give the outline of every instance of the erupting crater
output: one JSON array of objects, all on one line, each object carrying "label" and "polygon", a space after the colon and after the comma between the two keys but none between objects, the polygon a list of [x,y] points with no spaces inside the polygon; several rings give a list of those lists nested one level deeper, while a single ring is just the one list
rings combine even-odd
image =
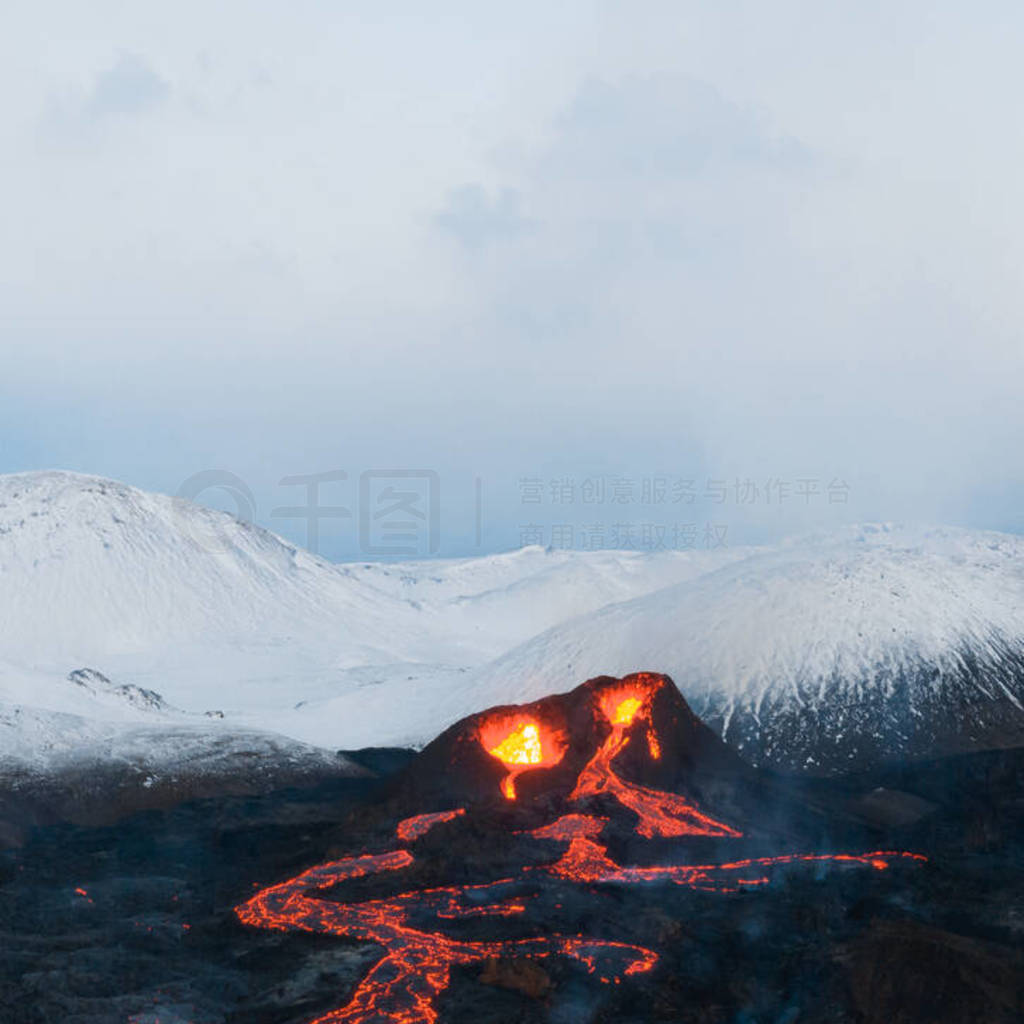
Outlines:
[{"label": "erupting crater", "polygon": [[501,784],[501,792],[509,800],[516,799],[515,778],[523,772],[535,768],[552,767],[561,761],[565,753],[566,743],[564,732],[550,728],[531,716],[498,713],[484,718],[479,727],[479,741],[488,754],[505,764],[509,770]]},{"label": "erupting crater", "polygon": [[647,838],[691,835],[741,837],[741,832],[703,813],[683,797],[625,781],[616,772],[613,762],[631,741],[630,729],[639,722],[645,727],[648,753],[652,760],[661,760],[661,746],[651,714],[651,700],[665,684],[664,677],[640,673],[621,686],[613,687],[601,694],[598,707],[612,729],[606,739],[580,773],[570,797],[572,801],[607,793],[638,816],[636,831]]},{"label": "erupting crater", "polygon": [[[745,856],[736,847],[745,833],[699,807],[696,780],[717,778],[716,791],[721,794],[729,778],[752,773],[692,713],[668,676],[639,672],[619,680],[601,676],[570,692],[519,708],[493,709],[456,724],[424,750],[410,768],[385,814],[404,806],[405,815],[393,825],[396,843],[415,847],[387,849],[321,864],[285,882],[265,888],[235,910],[240,921],[251,927],[346,936],[381,946],[381,957],[341,1007],[315,1019],[314,1024],[435,1024],[441,1019],[437,1001],[450,984],[453,969],[502,957],[563,958],[577,962],[603,983],[616,985],[652,970],[660,959],[657,950],[611,936],[591,935],[588,913],[575,930],[553,927],[549,917],[574,893],[585,893],[584,907],[602,898],[600,886],[680,886],[695,892],[726,893],[768,885],[779,871],[802,866],[884,870],[897,863],[924,861],[920,854],[891,850],[850,853],[811,852]],[[401,887],[397,894],[344,902],[325,891],[353,879],[413,872],[429,858],[434,879],[446,870],[464,882],[449,886]],[[601,837],[611,828],[636,837],[676,841],[654,866],[619,864]],[[473,775],[490,773],[490,757],[508,769],[498,786],[509,808],[499,808]],[[480,918],[493,919],[494,939],[467,938],[459,925]],[[710,860],[693,856],[693,841],[727,845],[731,854]],[[423,808],[424,773],[440,776],[429,780],[450,806]],[[514,782],[522,772],[554,768],[520,797]],[[529,937],[501,937],[501,921],[522,920],[535,934]],[[671,776],[692,789],[689,797],[653,784]],[[491,859],[464,851],[480,848],[480,837],[492,836]],[[537,854],[551,842],[564,848],[553,857]],[[510,814],[528,827],[508,828]],[[444,828],[444,842],[431,841],[431,834]],[[468,870],[480,880],[464,885]]]}]

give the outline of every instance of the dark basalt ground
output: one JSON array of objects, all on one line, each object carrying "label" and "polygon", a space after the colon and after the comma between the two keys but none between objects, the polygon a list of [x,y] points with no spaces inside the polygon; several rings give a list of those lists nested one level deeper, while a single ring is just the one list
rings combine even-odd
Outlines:
[{"label": "dark basalt ground", "polygon": [[[846,780],[793,781],[762,775],[743,784],[762,794],[766,821],[790,836],[788,849],[906,849],[926,853],[930,863],[894,866],[890,871],[796,869],[763,888],[732,894],[699,893],[667,883],[625,887],[547,882],[523,918],[452,923],[452,933],[471,938],[502,938],[557,931],[637,943],[657,950],[662,958],[652,972],[605,986],[572,961],[511,959],[458,968],[438,1003],[442,1021],[463,1024],[678,1021],[699,1024],[864,1024],[1018,1022],[1024,1014],[1024,749],[897,767]],[[35,829],[21,848],[0,853],[0,1019],[6,1024],[302,1024],[342,1004],[380,955],[377,946],[326,936],[250,930],[238,924],[232,909],[260,886],[288,878],[324,860],[388,846],[389,808],[398,798],[392,779],[352,779],[254,797],[210,799],[135,815],[102,829],[61,825]],[[400,888],[492,880],[513,869],[532,843],[533,856],[555,858],[559,849],[510,835],[515,816],[529,812],[497,806],[491,828],[470,817],[438,826],[413,846],[417,859]],[[712,857],[737,850],[735,842],[700,839],[633,842],[624,836],[612,852],[622,861],[678,859],[683,849]],[[346,884],[339,899],[374,898],[396,892],[395,878],[375,876]],[[374,751],[365,762],[373,771],[399,773],[407,758],[400,752]]]}]

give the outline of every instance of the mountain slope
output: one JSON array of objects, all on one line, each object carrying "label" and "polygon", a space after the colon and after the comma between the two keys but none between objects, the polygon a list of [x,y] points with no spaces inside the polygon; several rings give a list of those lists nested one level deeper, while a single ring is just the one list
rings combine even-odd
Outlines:
[{"label": "mountain slope", "polygon": [[753,548],[677,551],[608,551],[580,552],[529,546],[514,551],[481,557],[385,565],[352,566],[354,573],[395,598],[407,600],[439,617],[444,629],[494,656],[565,620],[678,583],[688,581],[748,555]]},{"label": "mountain slope", "polygon": [[[527,701],[566,689],[590,676],[646,670],[670,672],[695,710],[748,757],[761,763],[820,770],[849,767],[899,754],[924,754],[1024,741],[1024,540],[968,530],[859,527],[794,540],[770,548],[691,552],[563,552],[534,548],[478,558],[399,564],[332,565],[258,528],[196,505],[81,474],[47,472],[0,477],[0,710],[7,712],[1,739],[25,757],[62,729],[46,715],[74,715],[74,736],[108,736],[109,728],[210,728],[205,712],[223,714],[221,729],[280,734],[326,749],[421,743],[480,705]],[[16,741],[17,722],[36,724]]]},{"label": "mountain slope", "polygon": [[[151,494],[108,480],[60,471],[0,476],[0,657],[48,662],[58,657],[86,663],[108,656],[186,643],[213,642],[264,635],[287,636],[328,622],[357,662],[385,649],[394,657],[397,636],[381,622],[402,612],[401,604],[317,557],[293,547],[268,532],[223,514],[182,500]],[[415,634],[408,646],[415,655]]]},{"label": "mountain slope", "polygon": [[[280,732],[327,749],[382,743],[411,743],[433,733],[440,697],[468,672],[554,623],[707,571],[719,562],[707,553],[556,552],[535,548],[479,558],[425,563],[332,565],[259,528],[186,501],[144,492],[114,481],[69,472],[51,471],[0,476],[0,706],[11,711],[1,735],[9,752],[57,749],[44,738],[60,734],[61,724],[43,725],[46,714],[77,716],[74,722],[117,722],[122,729],[152,725],[145,692],[164,702],[175,728],[210,725],[203,712],[223,712],[227,728]],[[111,680],[111,686],[88,687],[67,678],[85,671]],[[12,722],[35,723],[23,739],[15,741]],[[77,723],[69,732],[86,742],[93,729]]]},{"label": "mountain slope", "polygon": [[[651,669],[671,673],[696,712],[753,761],[792,768],[850,767],[889,756],[922,754],[1024,741],[1024,540],[1006,535],[950,529],[918,530],[890,527],[861,527],[783,544],[682,584],[606,608],[551,629],[478,671],[465,685],[478,699],[530,700],[594,673]],[[453,711],[468,699],[469,692],[452,695]]]}]

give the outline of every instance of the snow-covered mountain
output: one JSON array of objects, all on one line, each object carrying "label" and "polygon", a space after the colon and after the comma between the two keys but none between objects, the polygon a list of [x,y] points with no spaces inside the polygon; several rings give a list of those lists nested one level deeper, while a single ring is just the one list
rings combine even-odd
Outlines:
[{"label": "snow-covered mountain", "polygon": [[354,665],[380,657],[435,655],[437,643],[416,628],[412,609],[354,575],[290,545],[265,530],[186,501],[148,493],[108,480],[59,471],[0,476],[0,658],[46,664],[62,659],[83,663],[178,646],[282,641],[329,622],[337,649]]},{"label": "snow-covered mountain", "polygon": [[[432,738],[442,698],[464,675],[552,624],[699,574],[720,561],[704,553],[600,552],[582,556],[534,548],[477,559],[392,565],[333,565],[229,515],[104,479],[62,471],[0,476],[0,712],[0,758],[49,762],[71,749],[90,750],[135,727],[151,729],[155,712],[175,722],[174,726],[276,732],[329,750],[378,743],[416,743]],[[60,726],[45,726],[46,714],[62,715]],[[98,676],[110,685],[87,685]]]},{"label": "snow-covered mountain", "polygon": [[522,701],[555,691],[569,680],[649,668],[671,674],[697,713],[754,762],[790,768],[832,769],[859,765],[898,755],[921,755],[1024,741],[1024,538],[964,530],[864,526],[787,542],[688,581],[557,626],[504,655],[466,680],[466,695],[454,694],[452,712],[474,694],[482,705],[499,700]]},{"label": "snow-covered mountain", "polygon": [[1024,739],[1024,540],[1002,534],[862,526],[764,548],[690,552],[563,552],[534,548],[478,558],[411,563],[333,565],[228,515],[95,477],[48,471],[0,477],[0,761],[43,766],[80,756],[117,758],[118,746],[171,751],[156,735],[285,737],[302,751],[425,743],[452,722],[480,708],[565,691],[589,676],[645,669],[671,673],[694,708],[754,760],[790,767],[833,768],[897,753],[915,754]]}]

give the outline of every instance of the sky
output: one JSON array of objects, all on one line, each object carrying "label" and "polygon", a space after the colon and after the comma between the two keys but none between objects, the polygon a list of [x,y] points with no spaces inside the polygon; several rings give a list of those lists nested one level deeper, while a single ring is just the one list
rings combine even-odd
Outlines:
[{"label": "sky", "polygon": [[[225,507],[335,559],[483,553],[534,542],[573,547],[690,547],[750,543],[860,520],[912,520],[1024,532],[1024,313],[1020,97],[1024,92],[1024,8],[1012,2],[671,2],[484,5],[456,2],[55,3],[44,0],[8,13],[0,51],[0,473],[63,467]],[[323,511],[311,534],[308,477],[316,475]]]}]

